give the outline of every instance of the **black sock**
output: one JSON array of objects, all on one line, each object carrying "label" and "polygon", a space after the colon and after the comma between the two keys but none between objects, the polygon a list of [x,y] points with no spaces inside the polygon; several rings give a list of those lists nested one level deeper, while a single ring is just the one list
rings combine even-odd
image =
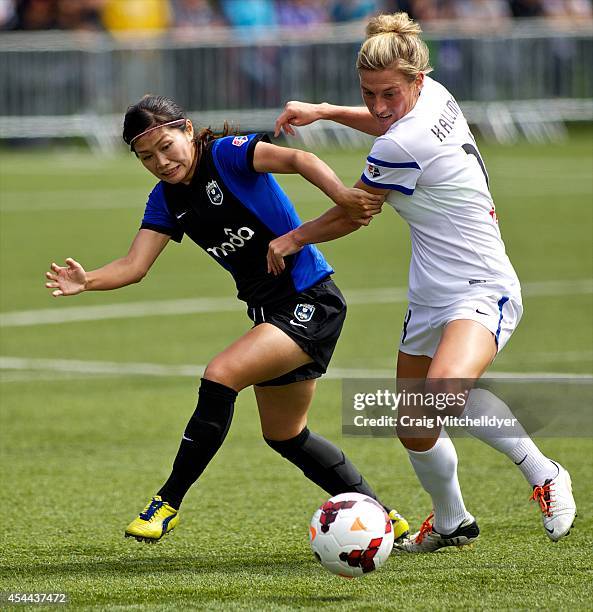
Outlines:
[{"label": "black sock", "polygon": [[158,493],[170,506],[178,509],[185,495],[193,483],[197,480],[223,443],[231,423],[237,392],[227,386],[202,378],[199,393],[197,407],[185,430],[183,438],[174,462],[171,475]]},{"label": "black sock", "polygon": [[[348,492],[358,492],[377,500],[374,492],[357,469],[339,448],[321,436],[312,432],[306,427],[296,437],[283,441],[277,441],[264,438],[268,445],[303,471],[304,475],[332,496]],[[384,506],[388,513],[389,508]]]}]

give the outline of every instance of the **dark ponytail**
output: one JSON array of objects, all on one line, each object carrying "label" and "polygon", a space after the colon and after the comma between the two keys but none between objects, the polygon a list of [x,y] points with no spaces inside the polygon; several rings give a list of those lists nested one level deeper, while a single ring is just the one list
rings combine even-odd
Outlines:
[{"label": "dark ponytail", "polygon": [[195,135],[194,140],[197,144],[199,156],[201,155],[203,148],[210,142],[215,139],[224,137],[230,134],[237,134],[237,130],[230,127],[227,121],[224,121],[222,132],[213,132],[211,128],[204,128]]},{"label": "dark ponytail", "polygon": [[[124,142],[134,151],[133,140],[149,128],[181,119],[187,119],[187,113],[173,100],[164,96],[145,95],[142,99],[135,104],[128,107],[124,118],[123,135]],[[237,132],[229,127],[229,124],[225,121],[222,132],[216,134],[209,128],[205,128],[199,131],[194,138],[200,154],[205,145],[212,140]],[[186,125],[181,125],[179,129],[186,130]]]}]

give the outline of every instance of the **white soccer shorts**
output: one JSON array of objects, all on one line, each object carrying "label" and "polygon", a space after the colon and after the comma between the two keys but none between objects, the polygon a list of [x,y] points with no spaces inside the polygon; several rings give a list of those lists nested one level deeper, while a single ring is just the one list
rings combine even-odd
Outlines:
[{"label": "white soccer shorts", "polygon": [[456,320],[473,320],[483,325],[494,335],[498,353],[505,346],[520,321],[523,311],[521,297],[512,296],[492,295],[465,299],[443,307],[431,307],[410,303],[406,312],[400,344],[400,351],[412,355],[424,355],[432,358],[437,350],[445,326],[449,323]]}]

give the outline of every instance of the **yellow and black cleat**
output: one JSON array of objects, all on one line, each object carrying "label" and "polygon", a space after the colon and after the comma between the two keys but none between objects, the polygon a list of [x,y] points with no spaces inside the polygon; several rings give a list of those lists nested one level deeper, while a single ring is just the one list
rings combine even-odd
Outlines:
[{"label": "yellow and black cleat", "polygon": [[151,499],[142,513],[129,524],[125,531],[125,537],[133,537],[138,541],[154,543],[173,530],[179,521],[178,511],[162,500],[161,496],[156,496]]},{"label": "yellow and black cleat", "polygon": [[394,509],[389,512],[389,517],[391,520],[394,533],[394,541],[398,542],[406,538],[409,534],[409,525],[407,520],[402,516]]}]

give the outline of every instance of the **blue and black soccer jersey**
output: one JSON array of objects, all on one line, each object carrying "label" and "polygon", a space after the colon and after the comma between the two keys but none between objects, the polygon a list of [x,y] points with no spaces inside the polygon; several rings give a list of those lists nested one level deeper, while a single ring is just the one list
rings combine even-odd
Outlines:
[{"label": "blue and black soccer jersey", "polygon": [[185,233],[233,275],[238,291],[238,297],[251,307],[262,306],[278,303],[313,286],[334,272],[320,252],[314,245],[307,245],[297,254],[285,258],[286,270],[278,276],[268,273],[266,257],[270,241],[298,227],[301,222],[292,204],[271,174],[255,172],[253,168],[254,149],[258,142],[268,138],[262,134],[252,134],[248,136],[230,136],[214,140],[204,148],[190,185],[159,182],[149,196],[141,227],[169,235],[179,243]]}]

